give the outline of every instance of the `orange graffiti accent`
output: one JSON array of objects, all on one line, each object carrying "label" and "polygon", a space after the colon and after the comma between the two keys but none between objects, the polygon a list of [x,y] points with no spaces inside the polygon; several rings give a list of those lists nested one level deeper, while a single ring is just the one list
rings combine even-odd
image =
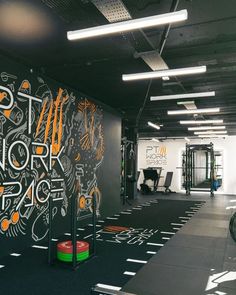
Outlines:
[{"label": "orange graffiti accent", "polygon": [[46,143],[48,137],[50,126],[52,116],[53,108],[53,100],[51,100],[51,103],[48,116],[45,130],[44,143]]},{"label": "orange graffiti accent", "polygon": [[9,118],[11,114],[12,110],[12,109],[8,110],[4,110],[3,112],[6,117]]},{"label": "orange graffiti accent", "polygon": [[2,186],[0,186],[0,195],[3,194],[4,190],[4,187]]},{"label": "orange graffiti accent", "polygon": [[7,231],[9,227],[10,223],[11,222],[7,219],[3,219],[1,222],[1,227],[2,231]]},{"label": "orange graffiti accent", "polygon": [[76,161],[80,161],[81,160],[81,156],[79,152],[77,156],[75,159]]},{"label": "orange graffiti accent", "polygon": [[15,159],[14,158],[13,163],[15,167],[20,167],[20,166],[19,162]]},{"label": "orange graffiti accent", "polygon": [[166,156],[167,154],[167,148],[165,146],[161,146],[163,147],[160,147],[159,154],[162,156]]},{"label": "orange graffiti accent", "polygon": [[[67,95],[63,97],[63,89],[60,88],[58,94],[55,104],[55,113],[53,125],[52,144],[52,150],[53,154],[57,154],[60,150],[62,138],[63,128],[63,107],[64,103],[68,100],[69,96]],[[58,110],[60,104],[59,125],[58,129],[57,127],[58,122],[57,124],[58,118],[57,120],[58,114]],[[57,143],[56,140],[56,133],[57,135]],[[62,103],[60,100],[62,96]]]},{"label": "orange graffiti accent", "polygon": [[80,143],[82,150],[89,150],[91,146],[90,138],[88,133],[85,133],[81,139],[80,138]]},{"label": "orange graffiti accent", "polygon": [[100,140],[99,145],[96,152],[96,160],[100,161],[101,160],[103,156],[105,151],[104,138],[102,132],[102,127],[100,124],[99,129],[99,138]]},{"label": "orange graffiti accent", "polygon": [[21,86],[21,89],[26,89],[24,90],[29,89],[30,89],[30,86],[29,81],[25,80],[24,80]]},{"label": "orange graffiti accent", "polygon": [[19,211],[18,213],[17,211],[13,213],[11,217],[12,224],[16,224],[19,220],[20,218]]},{"label": "orange graffiti accent", "polygon": [[0,102],[5,98],[7,97],[7,93],[5,92],[0,92]]},{"label": "orange graffiti accent", "polygon": [[81,209],[85,209],[86,205],[86,200],[85,196],[81,195],[83,196],[80,196],[79,201],[79,208]]},{"label": "orange graffiti accent", "polygon": [[127,227],[119,226],[115,226],[107,225],[109,226],[104,226],[103,230],[107,232],[111,232],[118,233],[120,232],[129,230],[129,228]]}]

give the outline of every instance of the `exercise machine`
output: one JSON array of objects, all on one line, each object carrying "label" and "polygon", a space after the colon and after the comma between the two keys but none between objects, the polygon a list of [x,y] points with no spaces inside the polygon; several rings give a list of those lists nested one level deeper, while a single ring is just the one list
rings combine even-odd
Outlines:
[{"label": "exercise machine", "polygon": [[[183,167],[183,175],[185,179],[184,185],[186,191],[186,195],[190,195],[192,190],[193,191],[201,191],[210,192],[210,196],[213,197],[215,188],[214,187],[215,174],[214,171],[214,150],[213,143],[209,143],[211,144],[186,144],[186,148],[184,158],[182,163]],[[196,188],[194,184],[194,180],[196,177],[196,171],[201,168],[203,172],[206,173],[207,182],[205,186],[207,186],[201,189],[197,187]],[[206,165],[207,166],[201,167],[197,167],[195,166],[196,156],[197,151],[201,151],[205,153]]]}]

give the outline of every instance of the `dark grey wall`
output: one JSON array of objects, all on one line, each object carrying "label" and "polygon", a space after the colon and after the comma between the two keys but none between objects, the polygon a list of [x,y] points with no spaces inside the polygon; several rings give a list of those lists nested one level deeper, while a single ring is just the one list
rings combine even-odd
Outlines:
[{"label": "dark grey wall", "polygon": [[[1,256],[33,243],[40,243],[46,239],[48,230],[48,198],[50,189],[62,189],[62,191],[51,193],[50,196],[53,200],[53,230],[55,236],[70,230],[71,204],[71,197],[75,196],[87,202],[79,202],[78,219],[91,214],[91,196],[96,192],[98,205],[97,212],[101,218],[115,213],[120,210],[120,160],[121,118],[105,106],[87,96],[45,77],[41,77],[22,66],[0,56],[0,165],[3,161],[4,148],[6,155],[6,164],[4,168],[0,166],[0,240]],[[31,154],[42,155],[52,146],[52,155],[59,158],[50,161],[50,154],[42,160],[37,159],[31,160]],[[49,174],[45,169],[52,162],[52,170]],[[32,188],[25,194],[32,182],[34,181]],[[16,193],[16,197],[6,195],[10,193]],[[44,144],[41,153],[39,144]],[[26,164],[24,169],[16,170]],[[20,185],[23,190],[18,194]],[[29,153],[29,160],[27,163],[27,153]],[[38,188],[38,199],[35,193]],[[29,101],[33,101],[30,109]],[[13,185],[13,181],[19,183]],[[14,145],[17,140],[19,144]],[[31,124],[28,123],[31,117]],[[59,182],[54,179],[61,179]]]}]

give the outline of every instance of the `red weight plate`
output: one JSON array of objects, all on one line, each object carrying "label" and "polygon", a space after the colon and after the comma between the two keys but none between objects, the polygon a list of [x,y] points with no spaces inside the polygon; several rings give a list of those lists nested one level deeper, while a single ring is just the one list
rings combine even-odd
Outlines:
[{"label": "red weight plate", "polygon": [[[57,244],[57,250],[60,252],[67,253],[71,254],[73,251],[72,241],[70,240],[68,241],[64,241]],[[89,250],[89,244],[87,242],[81,241],[77,241],[77,254],[81,252],[83,252]]]}]

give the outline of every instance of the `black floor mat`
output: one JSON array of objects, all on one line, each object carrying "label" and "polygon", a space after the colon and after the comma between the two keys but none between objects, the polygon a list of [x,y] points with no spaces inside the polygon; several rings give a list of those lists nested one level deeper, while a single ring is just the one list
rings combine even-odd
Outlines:
[{"label": "black floor mat", "polygon": [[[77,271],[73,271],[57,265],[51,266],[47,265],[47,250],[43,249],[28,248],[18,257],[8,256],[0,260],[0,265],[6,266],[0,269],[0,284],[1,292],[5,295],[18,295],[25,294],[30,295],[55,294],[60,295],[64,294],[89,295],[91,287],[98,283],[113,285],[122,287],[132,277],[123,273],[126,271],[136,273],[152,256],[153,253],[158,251],[165,242],[174,235],[180,226],[190,218],[188,213],[192,211],[204,202],[190,201],[159,200],[138,206],[134,209],[125,211],[102,222],[98,222],[97,233],[97,256],[81,265]],[[79,236],[78,239],[91,242],[89,236],[91,232],[91,227],[87,226],[84,231],[78,231]],[[62,240],[70,239],[70,237],[63,235]],[[127,261],[127,259],[139,260],[137,262]],[[184,221],[179,217],[185,217]]]}]

